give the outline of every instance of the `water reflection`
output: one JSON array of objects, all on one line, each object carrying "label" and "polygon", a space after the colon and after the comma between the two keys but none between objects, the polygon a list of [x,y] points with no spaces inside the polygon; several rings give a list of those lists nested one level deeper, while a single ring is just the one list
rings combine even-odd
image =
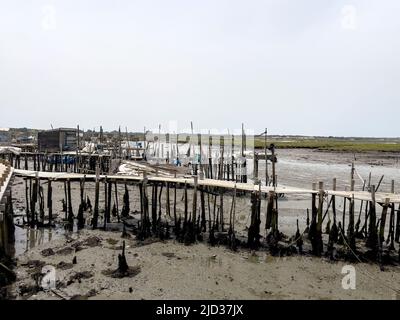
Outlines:
[{"label": "water reflection", "polygon": [[23,227],[16,226],[15,235],[15,255],[17,256],[22,254],[38,246],[49,242],[53,240],[62,238],[65,234],[65,231],[61,228],[52,229],[50,228],[33,228],[27,227],[21,228]]}]

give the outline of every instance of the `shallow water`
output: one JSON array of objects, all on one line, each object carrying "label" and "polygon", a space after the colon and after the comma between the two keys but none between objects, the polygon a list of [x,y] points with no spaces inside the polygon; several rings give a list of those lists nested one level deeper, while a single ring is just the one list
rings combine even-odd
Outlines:
[{"label": "shallow water", "polygon": [[[382,175],[385,175],[379,190],[389,192],[391,188],[391,179],[395,180],[395,191],[400,185],[400,165],[397,156],[390,153],[390,156],[382,153],[376,155],[372,154],[369,157],[365,155],[357,155],[307,150],[299,149],[301,150],[280,150],[277,152],[278,156],[278,162],[276,166],[276,173],[278,176],[278,184],[281,184],[295,187],[310,188],[313,183],[323,182],[328,189],[332,187],[333,178],[337,178],[337,190],[350,189],[351,163],[354,162],[356,171],[355,178],[355,190],[361,190],[363,186],[363,182],[361,178],[368,182],[369,173],[371,173],[371,184],[377,185]],[[265,180],[265,161],[260,161],[259,166],[260,178]],[[271,174],[271,165],[269,162],[269,173]]]},{"label": "shallow water", "polygon": [[15,255],[17,256],[22,254],[37,246],[47,243],[53,240],[59,239],[65,237],[65,233],[64,229],[59,227],[54,229],[46,228],[37,229],[31,228],[26,228],[28,227],[23,228],[16,226],[15,233]]}]

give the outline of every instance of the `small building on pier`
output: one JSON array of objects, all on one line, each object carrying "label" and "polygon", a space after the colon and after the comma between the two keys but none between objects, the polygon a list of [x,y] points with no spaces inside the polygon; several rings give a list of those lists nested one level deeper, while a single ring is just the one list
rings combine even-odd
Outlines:
[{"label": "small building on pier", "polygon": [[38,132],[38,148],[40,152],[49,152],[72,151],[76,151],[78,144],[78,130],[73,128],[59,128],[57,129],[47,130]]},{"label": "small building on pier", "polygon": [[9,128],[0,128],[0,143],[6,143],[10,141],[10,137]]}]

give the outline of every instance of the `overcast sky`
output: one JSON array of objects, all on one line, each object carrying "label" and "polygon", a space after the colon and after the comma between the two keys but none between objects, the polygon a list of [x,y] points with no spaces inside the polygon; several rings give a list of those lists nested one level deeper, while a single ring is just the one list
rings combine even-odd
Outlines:
[{"label": "overcast sky", "polygon": [[400,136],[400,0],[324,0],[266,0],[262,1],[206,0],[113,1],[57,0],[0,0],[0,127],[29,127],[46,128],[62,126],[74,127],[78,124],[85,129],[103,127],[107,130],[127,127],[132,131],[158,127],[159,122],[165,130],[169,121],[177,121],[179,128],[187,128],[192,120],[196,129],[240,129],[241,123],[257,132],[268,126],[270,134],[289,134],[355,136]]}]

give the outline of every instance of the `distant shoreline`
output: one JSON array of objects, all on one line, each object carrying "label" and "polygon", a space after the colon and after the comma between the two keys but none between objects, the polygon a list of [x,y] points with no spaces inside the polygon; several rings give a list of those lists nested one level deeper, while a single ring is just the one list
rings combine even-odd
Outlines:
[{"label": "distant shoreline", "polygon": [[[322,151],[360,153],[367,152],[400,152],[400,141],[396,139],[344,139],[328,138],[324,139],[293,139],[282,141],[279,139],[268,139],[267,144],[273,143],[277,149],[312,149]],[[255,149],[264,149],[264,139],[256,138],[254,143]]]}]

